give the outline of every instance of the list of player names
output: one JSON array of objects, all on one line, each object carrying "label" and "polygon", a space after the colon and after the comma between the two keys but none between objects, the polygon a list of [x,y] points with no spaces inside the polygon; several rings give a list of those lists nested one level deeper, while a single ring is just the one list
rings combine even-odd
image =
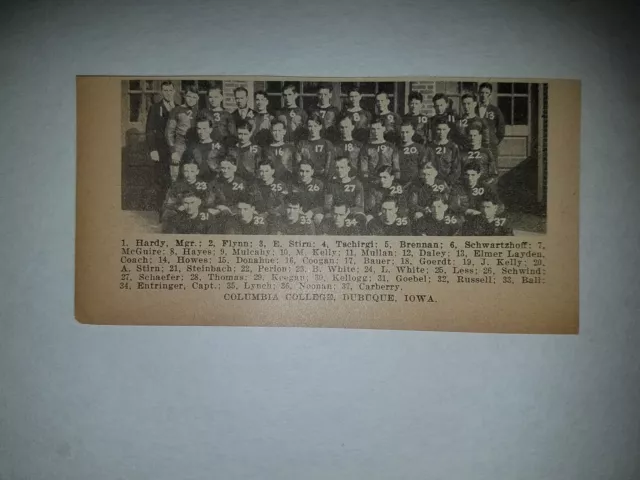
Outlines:
[{"label": "list of player names", "polygon": [[172,238],[159,239],[140,238],[121,240],[119,289],[127,291],[196,291],[212,295],[225,301],[391,302],[436,302],[437,298],[429,293],[434,285],[462,284],[479,286],[528,284],[532,286],[544,284],[547,272],[544,242],[509,238],[504,240],[487,237],[445,239],[380,237],[365,239],[326,237],[261,237],[236,239],[221,237],[213,239]]}]

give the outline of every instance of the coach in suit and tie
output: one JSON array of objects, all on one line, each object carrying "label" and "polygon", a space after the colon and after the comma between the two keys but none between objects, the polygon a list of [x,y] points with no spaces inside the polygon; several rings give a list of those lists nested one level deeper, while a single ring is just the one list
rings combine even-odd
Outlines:
[{"label": "coach in suit and tie", "polygon": [[148,112],[146,126],[146,137],[148,149],[151,160],[155,162],[156,166],[155,180],[156,186],[156,207],[160,213],[168,189],[171,183],[170,170],[171,158],[170,151],[165,136],[165,130],[169,115],[175,106],[174,99],[175,90],[173,84],[169,81],[164,81],[161,86],[162,94],[162,100],[151,105]]}]

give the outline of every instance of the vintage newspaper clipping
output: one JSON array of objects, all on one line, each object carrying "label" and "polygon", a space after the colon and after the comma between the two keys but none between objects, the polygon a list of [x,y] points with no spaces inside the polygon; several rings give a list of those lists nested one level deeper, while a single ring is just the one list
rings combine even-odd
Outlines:
[{"label": "vintage newspaper clipping", "polygon": [[280,326],[521,333],[578,333],[578,199],[580,112],[580,83],[572,80],[477,78],[179,77],[77,77],[77,156],[76,319],[86,324]]}]

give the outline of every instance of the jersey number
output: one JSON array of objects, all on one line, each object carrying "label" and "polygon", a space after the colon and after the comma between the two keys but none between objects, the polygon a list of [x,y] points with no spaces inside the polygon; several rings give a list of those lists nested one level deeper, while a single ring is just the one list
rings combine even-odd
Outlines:
[{"label": "jersey number", "polygon": [[353,120],[356,121],[356,122],[360,120],[360,116],[359,113],[355,112],[357,113],[353,113]]},{"label": "jersey number", "polygon": [[355,190],[355,185],[351,184],[344,186],[344,191],[347,192],[354,192]]},{"label": "jersey number", "polygon": [[403,189],[402,186],[398,185],[396,186],[392,186],[390,190],[391,194],[397,195],[401,195],[403,193]]},{"label": "jersey number", "polygon": [[480,151],[471,151],[469,152],[468,153],[468,159],[480,159]]},{"label": "jersey number", "polygon": [[278,183],[274,183],[270,185],[272,192],[281,192],[283,189],[283,185]]},{"label": "jersey number", "polygon": [[345,225],[348,227],[356,226],[357,224],[357,220],[355,219],[346,219],[345,221]]},{"label": "jersey number", "polygon": [[215,122],[220,121],[221,117],[220,118],[220,113],[216,112],[214,114],[214,120],[217,121]]},{"label": "jersey number", "polygon": [[444,220],[445,224],[456,224],[457,222],[457,218],[448,215],[444,217]]},{"label": "jersey number", "polygon": [[444,147],[436,147],[435,152],[439,155],[444,155],[446,152],[446,148]]},{"label": "jersey number", "polygon": [[418,153],[417,152],[417,148],[414,146],[410,146],[412,147],[404,147],[404,153],[405,155]]},{"label": "jersey number", "polygon": [[315,152],[318,153],[323,152],[324,145],[320,144],[321,145],[315,145]]},{"label": "jersey number", "polygon": [[233,191],[237,191],[240,190],[240,191],[244,190],[244,184],[240,183],[238,183],[234,182],[233,184],[232,182],[232,189]]},{"label": "jersey number", "polygon": [[200,220],[205,221],[209,219],[209,214],[206,212],[201,212],[199,216]]},{"label": "jersey number", "polygon": [[313,185],[309,185],[307,190],[310,192],[316,192],[320,190],[320,189],[319,185],[315,184],[311,184]]},{"label": "jersey number", "polygon": [[497,226],[503,226],[505,223],[506,219],[504,218],[498,218],[494,219],[494,225]]},{"label": "jersey number", "polygon": [[408,219],[405,217],[400,217],[396,219],[395,223],[399,226],[406,226],[408,223]]},{"label": "jersey number", "polygon": [[203,191],[207,189],[207,185],[206,182],[196,182],[195,186],[196,190]]},{"label": "jersey number", "polygon": [[445,185],[443,184],[438,184],[440,185],[434,184],[432,187],[432,191],[435,192],[443,192],[445,187]]},{"label": "jersey number", "polygon": [[480,187],[474,187],[472,190],[472,195],[474,196],[483,195],[484,193],[484,188]]},{"label": "jersey number", "polygon": [[254,217],[254,224],[257,225],[263,225],[264,223],[264,218],[259,216],[255,216],[257,217]]}]

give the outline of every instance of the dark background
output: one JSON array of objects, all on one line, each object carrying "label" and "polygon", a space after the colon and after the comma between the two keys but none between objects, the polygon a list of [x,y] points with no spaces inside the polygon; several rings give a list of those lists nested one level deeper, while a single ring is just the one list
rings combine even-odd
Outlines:
[{"label": "dark background", "polygon": [[[2,164],[0,352],[0,478],[4,480],[347,479],[582,480],[639,478],[639,422],[640,409],[638,257],[638,103],[637,6],[618,2],[514,1],[446,2],[401,1],[379,5],[369,1],[288,2],[271,0],[222,4],[214,2],[26,2],[7,4],[0,21],[4,41],[0,45],[3,118],[0,132]],[[387,75],[420,75],[581,78],[583,82],[580,231],[581,327],[579,336],[541,336],[297,329],[240,328],[104,327],[79,325],[73,320],[75,188],[75,74],[179,75],[185,74]]]}]

